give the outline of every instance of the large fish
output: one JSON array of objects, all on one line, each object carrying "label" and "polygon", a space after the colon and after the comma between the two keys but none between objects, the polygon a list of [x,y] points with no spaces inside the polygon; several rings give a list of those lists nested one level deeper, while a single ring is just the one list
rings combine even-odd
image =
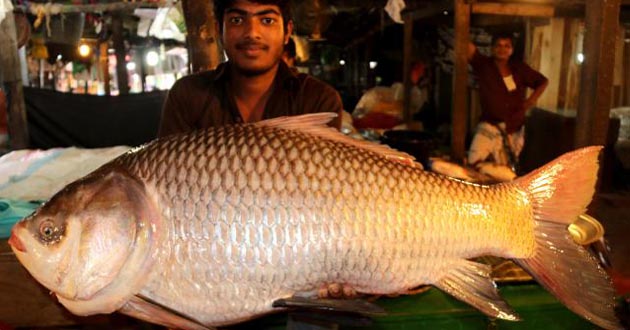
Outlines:
[{"label": "large fish", "polygon": [[37,280],[54,293],[64,306],[79,316],[118,311],[159,324],[186,329],[200,329],[237,323],[274,311],[273,303],[282,299],[315,298],[322,288],[335,284],[365,294],[405,294],[423,284],[431,284],[491,316],[513,320],[519,318],[498,294],[487,267],[469,260],[477,256],[492,255],[514,259],[573,311],[605,329],[620,328],[613,311],[614,292],[607,276],[593,256],[572,241],[566,227],[584,212],[594,192],[600,147],[590,147],[567,154],[536,171],[513,182],[490,186],[470,184],[421,170],[406,155],[378,145],[354,141],[324,126],[331,114],[315,114],[212,129],[159,139],[128,152],[59,192],[31,216],[14,226],[10,243],[19,260]]}]

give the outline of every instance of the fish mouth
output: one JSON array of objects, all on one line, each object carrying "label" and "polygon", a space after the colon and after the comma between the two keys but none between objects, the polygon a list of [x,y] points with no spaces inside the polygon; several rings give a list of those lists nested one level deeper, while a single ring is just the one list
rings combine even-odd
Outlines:
[{"label": "fish mouth", "polygon": [[23,253],[27,252],[26,249],[21,241],[16,234],[16,227],[18,226],[14,226],[11,232],[11,235],[8,241],[8,244],[12,246],[14,249]]}]

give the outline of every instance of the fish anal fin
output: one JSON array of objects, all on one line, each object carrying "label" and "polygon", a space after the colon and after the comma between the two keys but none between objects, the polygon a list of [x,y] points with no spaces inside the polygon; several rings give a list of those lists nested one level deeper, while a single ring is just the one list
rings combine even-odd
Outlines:
[{"label": "fish anal fin", "polygon": [[520,320],[520,318],[516,313],[500,296],[495,284],[490,277],[491,270],[489,266],[466,260],[459,260],[450,265],[450,271],[438,281],[435,286],[462,301],[471,305],[489,316],[512,321]]},{"label": "fish anal fin", "polygon": [[297,296],[288,298],[280,299],[273,302],[273,307],[277,307],[294,309],[307,310],[324,311],[344,313],[354,313],[369,316],[376,316],[385,315],[386,311],[382,307],[360,299],[347,300],[343,299],[315,299]]},{"label": "fish anal fin", "polygon": [[145,297],[139,295],[135,295],[118,311],[124,314],[153,323],[163,325],[171,328],[191,330],[216,330],[215,328],[209,327],[204,325],[190,317],[184,315],[174,310],[159,304]]}]

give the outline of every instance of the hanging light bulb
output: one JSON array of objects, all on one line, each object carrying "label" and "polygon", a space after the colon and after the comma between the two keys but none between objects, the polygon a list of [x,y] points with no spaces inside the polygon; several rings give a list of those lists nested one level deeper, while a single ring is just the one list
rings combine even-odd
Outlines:
[{"label": "hanging light bulb", "polygon": [[145,60],[146,60],[147,65],[152,66],[152,67],[157,65],[159,61],[159,54],[155,51],[152,50],[152,51],[147,52]]},{"label": "hanging light bulb", "polygon": [[91,52],[91,47],[88,45],[84,43],[83,43],[79,45],[78,50],[79,55],[84,58],[90,56]]}]

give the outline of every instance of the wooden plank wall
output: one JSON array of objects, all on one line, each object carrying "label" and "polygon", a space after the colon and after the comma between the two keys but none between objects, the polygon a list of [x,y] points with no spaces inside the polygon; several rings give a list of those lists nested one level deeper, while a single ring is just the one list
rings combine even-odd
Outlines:
[{"label": "wooden plank wall", "polygon": [[[565,109],[576,110],[579,102],[580,86],[580,73],[582,65],[577,60],[578,53],[583,53],[584,23],[583,19],[569,18],[551,18],[546,25],[530,24],[528,29],[529,51],[525,57],[528,64],[548,77],[550,81],[547,89],[538,101],[537,106],[554,112],[559,109]],[[630,64],[630,45],[624,42],[625,36],[625,29],[619,29],[615,50],[615,59],[613,85],[612,107],[630,106]],[[540,23],[540,19],[535,21]]]},{"label": "wooden plank wall", "polygon": [[616,44],[615,49],[615,67],[613,73],[613,93],[612,106],[613,108],[623,106],[623,97],[622,93],[624,80],[623,77],[624,70],[623,69],[624,43],[625,31],[622,27],[618,29]]},{"label": "wooden plank wall", "polygon": [[581,66],[577,61],[577,55],[582,49],[584,33],[584,23],[582,20],[572,19],[568,25],[570,40],[570,55],[568,59],[567,72],[565,73],[567,82],[565,87],[563,90],[564,96],[564,100],[560,100],[559,108],[568,109],[577,109],[579,97],[580,79],[580,70]]},{"label": "wooden plank wall", "polygon": [[534,51],[540,52],[540,62],[538,70],[549,79],[549,84],[546,90],[541,96],[538,101],[537,106],[551,110],[556,110],[557,108],[561,72],[563,56],[562,56],[565,21],[563,18],[551,18],[549,25],[534,28],[535,40],[540,40],[534,44],[535,46]]}]

